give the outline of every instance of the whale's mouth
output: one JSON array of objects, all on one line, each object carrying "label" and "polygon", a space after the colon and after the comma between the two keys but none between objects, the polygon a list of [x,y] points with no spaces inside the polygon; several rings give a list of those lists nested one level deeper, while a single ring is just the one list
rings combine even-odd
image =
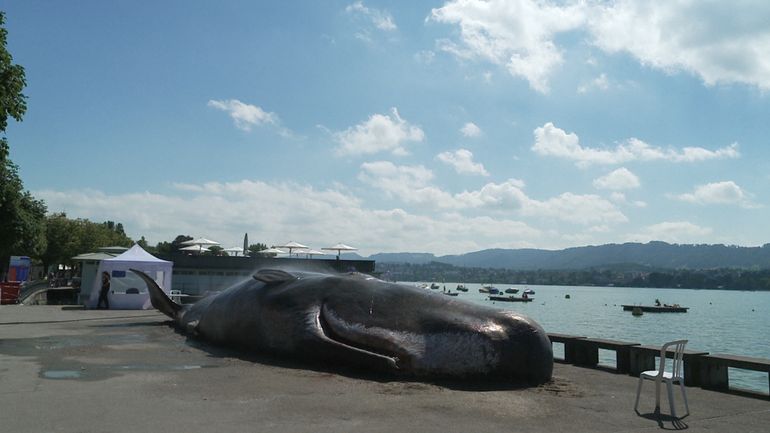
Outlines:
[{"label": "whale's mouth", "polygon": [[318,320],[323,335],[331,341],[339,345],[357,352],[366,357],[371,357],[369,361],[384,362],[387,370],[398,370],[402,368],[405,361],[409,358],[408,353],[397,345],[394,334],[383,335],[383,330],[379,329],[368,328],[359,323],[351,323],[342,319],[324,304],[321,308]]}]

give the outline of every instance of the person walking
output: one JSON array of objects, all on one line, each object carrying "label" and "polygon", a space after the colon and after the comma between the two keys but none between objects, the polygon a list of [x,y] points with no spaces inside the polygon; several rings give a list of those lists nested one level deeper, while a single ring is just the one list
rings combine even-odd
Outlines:
[{"label": "person walking", "polygon": [[109,310],[109,302],[108,295],[110,288],[110,278],[109,273],[105,271],[102,274],[102,285],[101,287],[97,305],[97,308],[101,308],[102,302],[104,302],[105,308]]}]

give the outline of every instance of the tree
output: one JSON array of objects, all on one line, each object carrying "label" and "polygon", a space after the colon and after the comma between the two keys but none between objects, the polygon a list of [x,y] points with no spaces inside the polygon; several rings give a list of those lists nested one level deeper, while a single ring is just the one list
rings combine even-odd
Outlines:
[{"label": "tree", "polygon": [[141,239],[136,242],[140,247],[146,250],[150,249],[150,248],[147,241],[144,236],[141,236]]},{"label": "tree", "polygon": [[65,213],[55,213],[47,217],[46,224],[46,235],[47,243],[45,251],[39,256],[46,271],[49,266],[59,263],[64,258],[70,258],[78,254],[77,250],[78,246],[78,232],[76,224],[72,220],[68,219]]},{"label": "tree", "polygon": [[267,244],[257,243],[249,245],[248,250],[248,255],[251,257],[256,257],[260,254],[257,253],[262,250],[267,249]]},{"label": "tree", "polygon": [[12,57],[6,48],[7,31],[4,27],[5,19],[4,13],[0,12],[0,132],[2,136],[0,140],[0,272],[3,276],[8,265],[8,260],[11,255],[25,255],[36,256],[45,249],[45,221],[46,205],[40,200],[36,200],[29,192],[24,190],[23,184],[18,174],[18,168],[10,159],[10,149],[5,135],[9,117],[21,122],[26,109],[26,96],[21,92],[26,85],[24,67],[12,63]]},{"label": "tree", "polygon": [[[4,27],[5,21],[5,14],[0,11],[0,131],[4,133],[7,127],[8,116],[13,117],[16,121],[21,121],[26,109],[26,96],[21,92],[26,84],[25,72],[23,66],[12,64],[12,57],[6,48],[7,35],[7,31]],[[8,143],[4,143],[6,147]]]},{"label": "tree", "polygon": [[179,235],[170,243],[165,241],[163,242],[159,242],[156,246],[156,253],[167,256],[173,253],[177,253],[181,247],[183,247],[182,243],[189,240],[193,240],[193,237],[186,235]]},{"label": "tree", "polygon": [[46,229],[47,247],[41,255],[41,259],[46,267],[57,263],[70,264],[74,256],[88,252],[92,252],[101,247],[115,246],[130,247],[134,242],[122,232],[122,224],[95,223],[85,219],[69,219],[65,213],[56,213],[49,216],[46,221]]},{"label": "tree", "polygon": [[204,252],[204,255],[220,256],[224,255],[224,250],[221,246],[215,245],[213,245],[209,247],[208,246],[209,250],[208,252]]}]

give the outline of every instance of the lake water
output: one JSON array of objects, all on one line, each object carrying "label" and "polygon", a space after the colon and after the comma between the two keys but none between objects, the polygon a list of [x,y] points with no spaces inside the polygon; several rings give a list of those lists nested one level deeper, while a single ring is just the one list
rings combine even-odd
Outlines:
[{"label": "lake water", "polygon": [[[457,298],[516,311],[534,319],[548,332],[627,341],[650,345],[661,345],[665,342],[680,339],[689,339],[687,349],[770,359],[770,292],[674,289],[516,285],[494,285],[501,291],[510,287],[522,289],[527,288],[535,290],[534,301],[525,303],[490,302],[485,294],[479,293],[480,284],[464,284],[470,290],[466,293],[461,292]],[[768,377],[766,373],[729,369],[730,386],[768,393]],[[687,313],[645,313],[641,316],[635,316],[621,308],[622,304],[653,305],[656,298],[666,304],[678,304],[690,308]],[[614,366],[614,352],[601,350],[600,363]],[[454,292],[458,283],[440,283]],[[555,345],[555,355],[561,356],[559,345]],[[570,299],[564,298],[569,293]]]}]

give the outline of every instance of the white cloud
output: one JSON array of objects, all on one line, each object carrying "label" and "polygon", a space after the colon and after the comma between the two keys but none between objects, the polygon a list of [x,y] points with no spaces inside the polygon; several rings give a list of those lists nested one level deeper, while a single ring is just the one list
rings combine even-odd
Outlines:
[{"label": "white cloud", "polygon": [[703,185],[697,186],[693,192],[677,195],[669,195],[675,199],[701,205],[737,205],[746,208],[754,208],[759,207],[750,200],[749,194],[745,191],[733,181],[724,181],[720,182],[710,183]]},{"label": "white cloud", "polygon": [[421,142],[424,138],[424,132],[417,126],[412,125],[400,117],[396,108],[391,108],[391,115],[377,114],[370,116],[368,120],[344,131],[337,132],[332,135],[339,145],[335,148],[336,154],[341,156],[350,155],[361,155],[372,154],[387,151],[395,155],[404,155],[409,154],[404,145],[409,142]]},{"label": "white cloud", "polygon": [[491,0],[487,1],[475,0],[453,0],[446,3],[441,7],[432,10],[429,18],[438,22],[457,25],[460,31],[460,42],[445,40],[438,41],[440,48],[461,58],[485,60],[505,67],[511,75],[521,77],[527,80],[532,88],[541,92],[547,92],[549,88],[548,78],[552,70],[563,62],[561,50],[556,46],[554,39],[557,34],[578,28],[584,21],[583,7],[579,4],[560,7],[544,2],[532,0]]},{"label": "white cloud", "polygon": [[745,83],[766,90],[770,89],[770,63],[767,58],[770,46],[770,4],[763,2],[703,2],[684,0],[673,0],[662,2],[620,0],[593,5],[586,24],[596,45],[608,53],[627,52],[643,64],[667,72],[684,71],[697,75],[708,85],[723,83]]},{"label": "white cloud", "polygon": [[434,209],[469,210],[478,209],[505,214],[517,214],[524,217],[543,217],[583,225],[621,223],[627,221],[627,217],[611,202],[596,195],[580,195],[567,192],[543,201],[530,198],[524,191],[524,182],[516,179],[510,179],[502,183],[489,183],[477,190],[451,194],[431,184],[433,173],[421,166],[398,166],[385,161],[362,164],[358,179],[382,191],[389,197],[401,200],[406,203]]},{"label": "white cloud", "polygon": [[234,121],[236,127],[245,131],[250,131],[253,126],[270,125],[278,125],[278,118],[275,113],[267,112],[260,107],[253,105],[244,103],[236,99],[231,99],[227,100],[209,100],[207,106],[227,112]]},{"label": "white cloud", "polygon": [[489,176],[489,174],[481,163],[477,163],[473,161],[473,153],[465,149],[460,149],[454,152],[443,152],[437,155],[437,158],[441,161],[453,167],[460,174],[468,174],[485,176]]},{"label": "white cloud", "polygon": [[396,25],[391,14],[387,11],[366,7],[361,0],[351,4],[346,7],[345,11],[350,14],[354,14],[362,17],[368,20],[378,29],[384,31],[393,31],[397,29]]},{"label": "white cloud", "polygon": [[389,197],[394,197],[408,204],[417,204],[443,208],[456,208],[455,201],[450,194],[441,190],[429,184],[433,177],[433,172],[423,166],[398,166],[388,161],[364,162],[358,177],[361,181],[381,190]]},{"label": "white cloud", "polygon": [[624,193],[615,191],[610,194],[610,198],[614,203],[618,204],[627,205],[631,205],[639,208],[643,208],[647,207],[647,203],[643,201],[629,201]]},{"label": "white cloud", "polygon": [[593,181],[593,185],[598,189],[611,190],[617,191],[638,188],[640,184],[639,178],[629,170],[624,167],[622,167],[611,172],[604,176],[598,178]]},{"label": "white cloud", "polygon": [[459,130],[465,137],[474,138],[479,137],[482,133],[481,129],[473,122],[468,122]]},{"label": "white cloud", "polygon": [[530,200],[522,210],[523,215],[535,217],[543,216],[578,224],[590,225],[594,224],[623,223],[628,221],[627,217],[612,203],[596,195],[581,195],[567,192],[544,201]]},{"label": "white cloud", "polygon": [[66,211],[71,218],[87,218],[93,221],[113,220],[118,214],[128,233],[134,240],[144,235],[151,244],[171,240],[179,234],[210,237],[224,244],[240,244],[246,231],[251,241],[273,245],[293,239],[317,248],[343,241],[360,248],[363,255],[377,252],[422,251],[444,254],[458,253],[494,247],[530,246],[543,235],[539,230],[515,220],[482,216],[467,217],[450,212],[425,216],[411,213],[401,209],[369,209],[355,196],[339,189],[320,189],[307,185],[282,182],[244,181],[228,183],[177,184],[172,191],[163,194],[146,192],[111,195],[98,190],[36,191],[35,196],[44,199],[51,211]]},{"label": "white cloud", "polygon": [[414,58],[417,62],[425,64],[433,64],[435,57],[435,52],[430,50],[422,50],[414,54]]},{"label": "white cloud", "polygon": [[586,93],[593,89],[597,89],[603,91],[607,91],[610,87],[610,83],[605,73],[601,73],[598,77],[588,83],[579,86],[577,91],[582,94]]},{"label": "white cloud", "polygon": [[736,158],[740,156],[736,143],[713,151],[699,147],[686,147],[680,150],[670,148],[666,149],[650,145],[636,138],[630,138],[611,149],[600,149],[581,146],[578,136],[574,133],[568,133],[549,122],[543,126],[536,128],[534,132],[535,142],[532,147],[533,152],[543,156],[551,156],[575,161],[578,166],[585,167],[595,164],[621,164],[633,161],[652,161],[663,160],[671,162],[697,162],[715,159]]},{"label": "white cloud", "polygon": [[661,241],[672,243],[704,243],[704,237],[711,235],[713,230],[707,227],[702,227],[686,221],[674,221],[670,222],[663,222],[645,227],[638,233],[632,234],[628,236],[627,241],[632,242],[638,242]]},{"label": "white cloud", "polygon": [[[555,43],[561,33],[573,31],[585,31],[591,44],[610,54],[627,52],[643,65],[667,72],[685,71],[701,78],[706,85],[741,83],[757,87],[765,91],[770,90],[770,65],[766,53],[770,52],[770,4],[763,2],[733,2],[678,0],[655,2],[629,0],[552,2],[533,0],[449,0],[441,7],[432,10],[427,19],[456,26],[459,31],[459,40],[439,39],[437,43],[441,49],[463,59],[478,59],[506,67],[510,74],[526,79],[532,88],[541,92],[548,92],[550,74],[564,62],[563,49]],[[600,81],[584,87],[584,91],[603,85]]]}]

